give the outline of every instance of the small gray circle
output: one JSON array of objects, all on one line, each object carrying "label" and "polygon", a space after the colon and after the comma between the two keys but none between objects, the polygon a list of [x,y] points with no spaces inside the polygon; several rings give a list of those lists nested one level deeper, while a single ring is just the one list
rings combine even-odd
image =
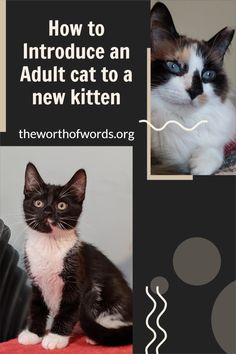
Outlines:
[{"label": "small gray circle", "polygon": [[150,287],[153,293],[157,294],[156,288],[159,287],[159,290],[160,294],[165,294],[167,291],[169,287],[169,283],[168,283],[167,279],[161,276],[156,276],[158,277],[153,278],[150,284]]},{"label": "small gray circle", "polygon": [[214,279],[217,275],[220,269],[221,265],[221,257],[219,252],[216,246],[210,241],[204,238],[197,237],[193,237],[186,240],[179,245],[176,250],[173,257],[173,263],[174,269],[177,275],[181,280],[190,285],[197,286],[203,285],[208,283]]},{"label": "small gray circle", "polygon": [[236,308],[235,304],[236,294],[236,281],[229,284],[221,291],[216,300],[213,307],[212,314],[211,323],[212,321],[212,327],[214,335],[218,343],[221,347],[227,354],[236,353],[236,342],[235,338],[236,324]]}]

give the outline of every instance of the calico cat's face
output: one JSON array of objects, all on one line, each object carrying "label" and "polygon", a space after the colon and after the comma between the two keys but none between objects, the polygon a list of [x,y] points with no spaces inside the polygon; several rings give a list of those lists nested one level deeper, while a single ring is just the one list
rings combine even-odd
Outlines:
[{"label": "calico cat's face", "polygon": [[208,41],[201,41],[190,39],[184,36],[180,36],[177,32],[171,16],[166,6],[162,3],[158,2],[153,8],[151,14],[152,67],[151,68],[153,93],[155,93],[165,101],[172,104],[187,105],[191,105],[195,107],[200,107],[215,97],[219,97],[223,102],[226,97],[228,90],[228,83],[226,75],[223,68],[223,58],[230,44],[234,34],[234,29],[225,28]]},{"label": "calico cat's face", "polygon": [[43,181],[37,170],[33,164],[29,163],[26,168],[25,175],[25,181],[24,192],[25,198],[23,204],[23,208],[26,222],[30,228],[43,233],[51,233],[53,229],[57,228],[63,230],[69,230],[75,228],[77,222],[82,210],[82,206],[85,195],[86,183],[86,173],[83,169],[78,170],[67,184],[63,186],[59,186],[47,184]]}]

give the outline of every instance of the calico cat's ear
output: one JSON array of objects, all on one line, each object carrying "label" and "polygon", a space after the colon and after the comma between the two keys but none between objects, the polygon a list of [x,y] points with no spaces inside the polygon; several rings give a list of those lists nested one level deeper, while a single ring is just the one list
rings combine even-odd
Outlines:
[{"label": "calico cat's ear", "polygon": [[154,6],[151,11],[151,43],[152,57],[158,56],[161,57],[165,57],[168,53],[170,51],[175,47],[175,42],[179,35],[176,30],[172,17],[167,7],[163,3],[157,2]]},{"label": "calico cat's ear", "polygon": [[24,194],[26,194],[39,190],[40,188],[44,183],[43,179],[41,177],[36,168],[32,163],[28,163],[26,167],[25,175],[25,179]]},{"label": "calico cat's ear", "polygon": [[235,31],[234,29],[227,27],[226,27],[220,31],[207,42],[207,45],[210,47],[211,51],[211,52],[216,53],[216,55],[221,59],[219,60],[223,61],[224,56],[233,38]]},{"label": "calico cat's ear", "polygon": [[66,184],[65,188],[67,188],[71,186],[73,186],[76,192],[79,199],[79,201],[83,201],[85,197],[86,184],[87,180],[86,173],[84,169],[80,169],[74,174],[70,181]]},{"label": "calico cat's ear", "polygon": [[168,9],[163,3],[159,2],[157,2],[153,7],[151,11],[151,30],[158,30],[163,33],[161,35],[176,38],[180,36],[176,30],[172,17]]}]

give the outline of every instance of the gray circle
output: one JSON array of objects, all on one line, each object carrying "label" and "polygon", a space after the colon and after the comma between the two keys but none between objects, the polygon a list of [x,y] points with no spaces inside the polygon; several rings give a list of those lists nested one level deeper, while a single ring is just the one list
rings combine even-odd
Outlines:
[{"label": "gray circle", "polygon": [[218,343],[225,352],[229,354],[236,353],[236,341],[235,337],[236,329],[236,307],[235,303],[236,295],[236,281],[234,281],[228,285],[221,291],[216,300],[213,307],[212,314],[211,323],[212,321],[212,327],[214,335]]},{"label": "gray circle", "polygon": [[167,291],[169,287],[169,283],[168,283],[167,279],[161,276],[156,276],[158,277],[153,278],[150,284],[150,287],[153,293],[156,294],[157,294],[156,289],[158,285],[159,289],[160,294],[165,294]]},{"label": "gray circle", "polygon": [[219,252],[217,248],[213,243],[206,239],[198,237],[194,237],[186,240],[179,245],[176,250],[173,257],[173,263],[174,269],[178,277],[184,282],[190,285],[197,286],[203,285],[208,283],[214,279],[217,275],[220,269],[221,265],[221,257]]}]

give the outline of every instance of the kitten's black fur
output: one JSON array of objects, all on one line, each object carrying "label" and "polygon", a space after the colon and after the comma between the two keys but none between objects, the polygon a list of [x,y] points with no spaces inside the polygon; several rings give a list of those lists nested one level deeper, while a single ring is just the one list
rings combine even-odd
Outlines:
[{"label": "kitten's black fur", "polygon": [[[99,344],[112,346],[132,343],[132,292],[121,273],[109,259],[93,246],[81,241],[78,248],[77,244],[69,250],[65,257],[63,270],[60,275],[64,282],[62,297],[58,313],[55,317],[50,332],[65,336],[71,336],[74,325],[79,321],[82,328],[87,336]],[[51,225],[59,227],[64,231],[74,229],[80,216],[85,195],[86,181],[86,174],[84,170],[79,170],[65,186],[57,186],[44,183],[35,166],[30,163],[26,167],[24,192],[25,196],[23,204],[25,219],[29,227],[38,232],[46,234],[50,237]],[[45,334],[46,321],[49,314],[49,309],[42,294],[42,290],[35,281],[31,273],[31,265],[25,253],[25,265],[32,282],[32,297],[28,327],[30,331],[41,337]],[[122,321],[125,325],[118,328],[107,328],[94,321],[100,314],[106,312],[112,315],[114,311],[119,314]],[[65,210],[61,211],[56,208],[59,202],[64,202],[68,205]],[[44,206],[40,208],[35,207],[34,203],[39,200],[43,202]],[[97,294],[97,286],[101,290]]]}]

